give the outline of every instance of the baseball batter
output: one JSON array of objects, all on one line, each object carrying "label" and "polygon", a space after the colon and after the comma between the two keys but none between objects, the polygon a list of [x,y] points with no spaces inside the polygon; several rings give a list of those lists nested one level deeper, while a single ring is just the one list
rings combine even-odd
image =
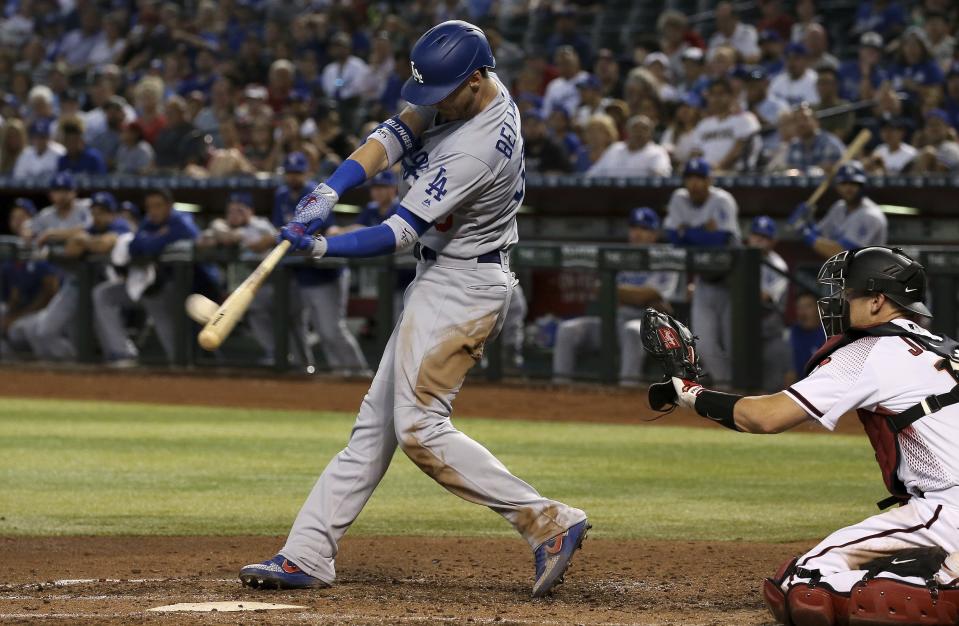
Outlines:
[{"label": "baseball batter", "polygon": [[778,573],[764,583],[763,597],[778,622],[795,626],[827,626],[851,624],[955,624],[959,613],[959,426],[959,342],[931,334],[917,322],[932,315],[924,303],[926,280],[925,269],[898,249],[870,247],[838,253],[824,264],[818,278],[829,294],[819,300],[820,316],[829,339],[807,366],[808,376],[777,394],[747,398],[705,389],[697,382],[676,377],[651,387],[650,401],[654,408],[674,402],[735,431],[777,434],[812,419],[832,431],[843,414],[855,409],[873,446],[886,486],[893,496],[880,503],[880,509],[898,503],[895,508],[833,533],[810,551],[783,564]]},{"label": "baseball batter", "polygon": [[[484,447],[456,429],[450,420],[453,402],[469,369],[480,359],[485,343],[499,332],[516,281],[509,267],[509,248],[517,242],[516,212],[524,196],[523,148],[517,108],[505,87],[490,70],[496,64],[483,31],[465,22],[449,20],[431,29],[418,40],[411,52],[411,77],[404,85],[401,96],[414,106],[382,123],[333,175],[300,202],[294,221],[282,229],[281,236],[314,258],[372,256],[412,249],[419,260],[416,278],[405,293],[405,308],[393,332],[345,449],[327,465],[296,519],[285,546],[272,559],[240,569],[242,583],[255,587],[289,588],[330,586],[335,577],[334,561],[340,541],[382,479],[398,444],[415,464],[450,492],[501,514],[533,548],[536,563],[533,596],[546,595],[561,580],[588,528],[585,512],[542,496],[533,487],[516,477]],[[340,194],[400,161],[403,167],[404,187],[400,209],[381,224],[328,238],[310,235],[325,222]]]},{"label": "baseball batter", "polygon": [[[621,354],[619,380],[621,385],[635,385],[640,381],[645,355],[641,343],[642,323],[641,318],[645,307],[650,306],[671,311],[669,302],[677,299],[680,281],[678,272],[660,271],[628,272],[624,271],[617,274],[617,288],[619,304],[617,308],[617,327]],[[557,384],[568,384],[573,378],[577,355],[584,350],[600,350],[602,325],[600,316],[590,315],[564,321],[558,326],[553,356],[553,382]],[[629,223],[629,243],[636,245],[650,245],[656,243],[660,234],[660,218],[650,207],[637,207],[630,212]]]},{"label": "baseball batter", "polygon": [[[730,193],[711,184],[709,164],[703,158],[692,158],[686,165],[683,172],[683,186],[672,193],[668,206],[664,226],[668,238],[675,245],[706,247],[724,247],[738,244],[741,238],[738,222],[738,205]],[[701,272],[695,279],[691,310],[692,329],[700,338],[700,348],[705,366],[717,383],[728,383],[731,370],[731,307],[729,293],[724,274],[709,274]]]},{"label": "baseball batter", "polygon": [[841,166],[835,176],[836,190],[840,198],[830,208],[822,220],[813,224],[811,207],[803,202],[795,208],[788,222],[797,229],[805,243],[824,258],[828,258],[844,250],[850,250],[861,247],[883,245],[887,244],[888,224],[887,219],[878,205],[865,195],[867,176],[861,164],[855,160]]}]

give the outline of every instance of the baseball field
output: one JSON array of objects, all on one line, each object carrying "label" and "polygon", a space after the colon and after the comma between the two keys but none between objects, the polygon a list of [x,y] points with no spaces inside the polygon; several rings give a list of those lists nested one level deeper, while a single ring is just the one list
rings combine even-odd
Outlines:
[{"label": "baseball field", "polygon": [[[337,560],[338,582],[333,589],[290,592],[252,591],[241,587],[235,576],[239,566],[271,556],[279,548],[297,510],[326,462],[345,444],[365,384],[337,381],[3,370],[0,383],[0,622],[224,623],[750,624],[770,624],[757,591],[761,580],[784,559],[809,547],[830,531],[870,515],[883,492],[871,451],[856,423],[829,437],[813,430],[773,437],[741,436],[680,413],[651,423],[643,392],[468,385],[458,400],[455,425],[491,449],[509,468],[548,495],[587,510],[595,527],[566,580],[551,599],[531,601],[532,553],[499,516],[446,493],[398,452],[388,475],[345,540]],[[257,613],[160,613],[147,610],[180,602],[274,602],[302,607]]]}]

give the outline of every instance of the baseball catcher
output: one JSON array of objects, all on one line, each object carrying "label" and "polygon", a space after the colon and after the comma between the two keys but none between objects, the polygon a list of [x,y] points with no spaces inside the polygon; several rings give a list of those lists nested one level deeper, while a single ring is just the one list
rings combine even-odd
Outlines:
[{"label": "baseball catcher", "polygon": [[747,397],[705,389],[699,382],[694,339],[676,321],[658,313],[649,320],[647,349],[663,361],[668,379],[649,388],[649,404],[658,411],[680,404],[734,431],[764,434],[779,433],[813,419],[832,431],[843,414],[855,408],[872,445],[890,497],[879,503],[881,510],[894,504],[898,507],[831,534],[812,550],[783,564],[775,576],[764,581],[762,593],[766,603],[779,623],[796,626],[825,626],[901,624],[942,625],[959,623],[959,349],[957,341],[928,332],[917,322],[932,315],[924,303],[926,280],[924,267],[897,249],[876,246],[840,252],[824,263],[818,278],[829,294],[819,300],[820,315],[828,340],[808,364],[805,379],[774,395]]}]

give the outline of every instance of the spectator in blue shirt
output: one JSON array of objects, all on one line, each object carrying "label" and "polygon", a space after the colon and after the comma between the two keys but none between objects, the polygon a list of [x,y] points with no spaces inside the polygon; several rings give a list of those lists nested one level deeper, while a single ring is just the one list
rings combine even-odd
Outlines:
[{"label": "spectator in blue shirt", "polygon": [[801,170],[809,174],[815,168],[820,168],[825,171],[830,169],[841,158],[844,147],[843,143],[833,134],[821,130],[812,108],[804,104],[794,113],[796,137],[792,139],[789,145],[786,160],[787,167]]},{"label": "spectator in blue shirt", "polygon": [[589,67],[592,63],[592,49],[588,39],[582,35],[580,26],[577,22],[576,10],[572,8],[562,8],[553,14],[554,20],[554,33],[547,39],[546,50],[549,58],[554,58],[556,50],[562,46],[570,46],[575,49],[583,67]]},{"label": "spectator in blue shirt", "polygon": [[882,66],[882,54],[884,43],[882,36],[874,32],[866,32],[860,37],[858,50],[856,59],[842,62],[838,71],[838,76],[840,83],[840,97],[852,102],[872,98],[875,90],[879,87],[881,83],[889,78],[888,72]]},{"label": "spectator in blue shirt", "polygon": [[887,0],[866,0],[859,5],[852,31],[857,34],[873,31],[878,33],[888,40],[893,39],[902,31],[906,23],[906,14],[902,6],[897,2],[891,2]]},{"label": "spectator in blue shirt", "polygon": [[917,27],[910,27],[901,39],[900,60],[893,72],[893,80],[895,88],[901,88],[914,95],[918,94],[922,87],[941,84],[944,79],[942,72],[932,55],[928,39],[924,31]]},{"label": "spectator in blue shirt", "polygon": [[93,174],[107,174],[107,169],[103,157],[98,150],[86,146],[84,138],[84,129],[82,121],[78,118],[72,117],[64,120],[61,125],[66,153],[58,159],[58,171],[69,171],[74,173]]},{"label": "spectator in blue shirt", "polygon": [[73,235],[66,241],[64,254],[69,257],[80,257],[86,253],[99,254],[109,254],[120,234],[131,232],[128,223],[117,215],[118,205],[112,193],[100,191],[93,194],[90,201],[91,224],[87,229]]},{"label": "spectator in blue shirt", "polygon": [[797,297],[795,305],[796,322],[789,329],[789,340],[792,351],[792,365],[795,375],[802,373],[805,369],[806,364],[825,341],[825,335],[818,314],[817,296],[809,292],[802,292]]}]

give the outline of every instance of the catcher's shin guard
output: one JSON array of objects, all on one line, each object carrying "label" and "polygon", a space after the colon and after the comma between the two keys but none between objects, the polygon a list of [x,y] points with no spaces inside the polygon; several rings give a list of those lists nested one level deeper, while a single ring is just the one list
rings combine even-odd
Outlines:
[{"label": "catcher's shin guard", "polygon": [[836,592],[826,585],[811,586],[805,583],[800,583],[789,588],[786,594],[786,602],[792,626],[846,626],[845,615],[849,601],[847,597]]},{"label": "catcher's shin guard", "polygon": [[777,622],[786,626],[792,626],[786,605],[786,598],[781,586],[787,577],[791,575],[798,559],[795,557],[782,563],[774,577],[765,579],[762,586],[762,594],[764,602]]},{"label": "catcher's shin guard", "polygon": [[851,590],[847,612],[849,626],[884,626],[888,625],[941,626],[952,626],[959,623],[959,589],[955,588],[935,589],[887,578],[876,578],[858,584]]}]

